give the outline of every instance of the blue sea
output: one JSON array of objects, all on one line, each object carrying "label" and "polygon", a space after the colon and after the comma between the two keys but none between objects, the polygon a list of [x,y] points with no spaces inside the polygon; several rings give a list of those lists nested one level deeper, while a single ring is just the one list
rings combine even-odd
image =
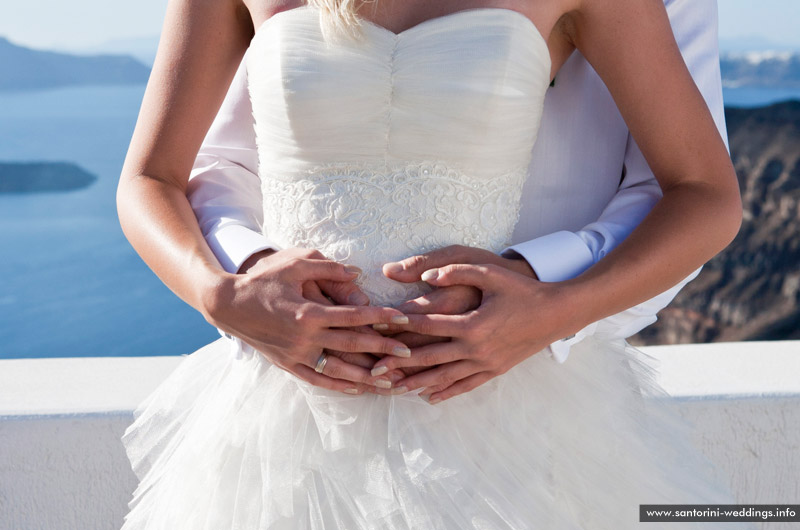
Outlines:
[{"label": "blue sea", "polygon": [[800,88],[787,88],[739,87],[737,88],[723,88],[723,99],[726,106],[733,107],[742,107],[747,108],[765,106],[777,102],[793,99],[800,100]]},{"label": "blue sea", "polygon": [[144,92],[144,86],[85,87],[16,94],[0,93],[0,161],[72,161],[98,177],[97,182],[84,190],[60,193],[16,195],[0,195],[0,358],[27,357],[119,356],[177,355],[191,352],[220,336],[199,314],[169,291],[139,258],[123,236],[116,216],[115,189]]},{"label": "blue sea", "polygon": [[[73,192],[0,196],[0,358],[176,355],[189,353],[220,336],[199,314],[172,294],[143,263],[124,238],[116,218],[115,189],[145,86],[85,87],[23,93],[0,93],[0,161],[66,161],[76,163],[99,178],[90,188]],[[725,101],[732,106],[758,106],[790,98],[800,98],[800,90],[788,91],[765,89],[725,89]]]}]

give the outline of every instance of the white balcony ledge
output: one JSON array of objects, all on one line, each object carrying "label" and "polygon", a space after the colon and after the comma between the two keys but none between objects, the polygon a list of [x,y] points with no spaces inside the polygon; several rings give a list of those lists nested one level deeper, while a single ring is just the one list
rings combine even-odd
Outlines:
[{"label": "white balcony ledge", "polygon": [[[112,530],[120,527],[135,481],[119,440],[136,406],[180,363],[181,357],[148,357],[140,358],[83,358],[16,360],[0,360],[0,530]],[[800,382],[800,341],[665,346],[642,349],[660,359],[660,383],[669,393],[676,408],[695,425],[695,444],[715,463],[742,503],[796,503],[800,495]],[[788,528],[777,523],[761,525],[761,529]],[[229,354],[220,341],[208,347],[221,348],[220,355]]]}]

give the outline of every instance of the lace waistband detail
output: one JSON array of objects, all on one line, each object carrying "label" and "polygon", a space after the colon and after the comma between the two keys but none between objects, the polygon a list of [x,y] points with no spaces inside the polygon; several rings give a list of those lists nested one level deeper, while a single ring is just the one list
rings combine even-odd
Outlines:
[{"label": "lace waistband detail", "polygon": [[330,259],[360,267],[364,272],[357,282],[375,305],[396,305],[427,292],[425,283],[403,284],[386,279],[381,270],[383,264],[442,247],[457,244],[483,248],[496,252],[506,247],[519,216],[520,196],[527,169],[523,167],[489,178],[476,178],[438,162],[422,162],[392,167],[338,164],[315,167],[306,174],[287,176],[261,171],[264,214],[264,233],[283,248],[298,247],[317,249]]}]

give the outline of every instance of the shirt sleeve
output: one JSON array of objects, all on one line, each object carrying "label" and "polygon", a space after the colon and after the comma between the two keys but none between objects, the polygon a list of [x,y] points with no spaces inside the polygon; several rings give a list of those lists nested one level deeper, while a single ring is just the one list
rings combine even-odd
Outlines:
[{"label": "shirt sleeve", "polygon": [[243,60],[232,82],[227,95],[201,147],[191,172],[186,194],[207,243],[225,271],[235,273],[250,256],[262,250],[280,248],[262,234],[263,215],[255,134],[247,84],[245,64]]},{"label": "shirt sleeve", "polygon": [[[515,253],[527,260],[541,281],[554,282],[576,277],[605,256],[633,231],[662,196],[660,188],[635,141],[629,134],[620,188],[597,221],[576,232],[562,231],[509,247],[503,254]],[[688,68],[706,102],[727,148],[728,142],[725,124],[718,46],[718,17],[716,0],[667,0],[666,6],[675,37]],[[550,345],[549,354],[562,364],[568,357],[572,345],[595,333],[617,338],[627,338],[656,321],[658,312],[671,302],[680,290],[700,273],[701,267],[674,287],[643,303],[590,325],[573,335]]]}]

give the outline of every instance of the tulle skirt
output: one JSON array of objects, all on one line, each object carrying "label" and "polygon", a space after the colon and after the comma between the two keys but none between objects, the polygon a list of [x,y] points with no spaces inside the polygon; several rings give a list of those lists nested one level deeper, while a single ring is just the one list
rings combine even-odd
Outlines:
[{"label": "tulle skirt", "polygon": [[[504,374],[470,392],[432,406],[414,393],[392,396],[368,394],[353,396],[314,387],[277,367],[252,349],[224,338],[184,358],[174,372],[136,410],[134,420],[122,440],[139,481],[122,530],[444,530],[487,529],[620,530],[656,526],[639,522],[639,504],[684,503],[735,503],[726,485],[714,481],[712,464],[691,444],[690,430],[655,381],[655,360],[624,342],[589,338],[574,346],[568,360],[561,365],[541,351]],[[742,523],[657,523],[658,528],[753,528]]]}]

